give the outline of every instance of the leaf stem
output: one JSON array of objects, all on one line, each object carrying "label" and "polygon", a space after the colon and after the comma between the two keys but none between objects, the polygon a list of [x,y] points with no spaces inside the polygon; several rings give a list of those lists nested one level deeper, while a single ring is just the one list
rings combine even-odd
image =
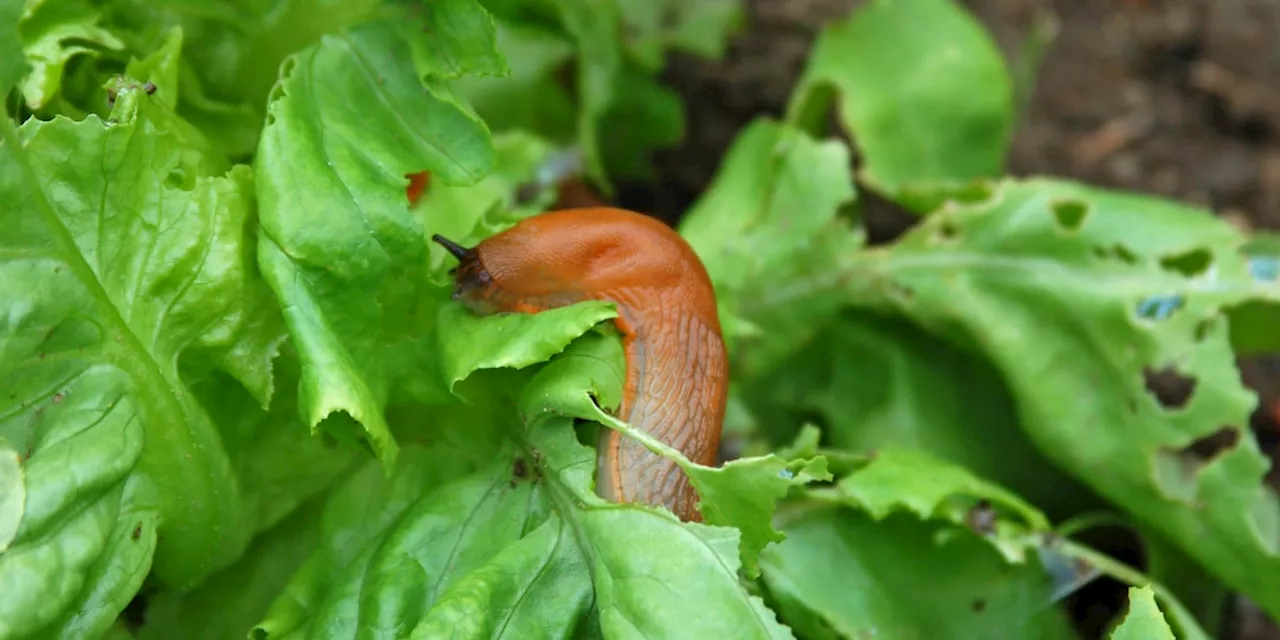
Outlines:
[{"label": "leaf stem", "polygon": [[1052,546],[1065,555],[1078,561],[1082,561],[1098,569],[1104,574],[1131,586],[1150,586],[1157,597],[1169,611],[1171,619],[1180,632],[1183,640],[1210,640],[1210,636],[1202,629],[1194,616],[1177,598],[1174,594],[1161,584],[1148,577],[1140,571],[1122,562],[1082,544],[1063,538],[1056,539],[1051,545],[1040,533],[1040,546]]}]

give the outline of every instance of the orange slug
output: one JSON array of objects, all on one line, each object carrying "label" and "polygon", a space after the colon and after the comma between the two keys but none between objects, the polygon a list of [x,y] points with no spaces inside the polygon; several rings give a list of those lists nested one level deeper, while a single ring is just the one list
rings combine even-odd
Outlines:
[{"label": "orange slug", "polygon": [[[468,249],[437,235],[432,238],[458,259],[453,297],[478,314],[505,312],[533,313],[586,300],[608,300],[618,307],[615,324],[622,331],[626,362],[625,388],[616,416],[679,451],[696,464],[714,466],[719,445],[728,391],[728,359],[718,315],[713,286],[703,264],[685,240],[664,223],[642,214],[615,208],[597,207],[558,210],[532,216]],[[600,496],[618,503],[635,502],[664,506],[684,521],[702,521],[696,492],[680,467],[617,431],[605,427],[598,449],[596,487]]]}]

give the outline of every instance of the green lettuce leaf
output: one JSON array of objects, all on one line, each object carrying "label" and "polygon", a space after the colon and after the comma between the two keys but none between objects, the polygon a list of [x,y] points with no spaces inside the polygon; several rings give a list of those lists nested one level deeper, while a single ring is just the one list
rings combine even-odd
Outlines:
[{"label": "green lettuce leaf", "polygon": [[[922,519],[942,519],[957,524],[974,525],[973,518],[988,518],[995,520],[984,534],[1009,562],[1022,562],[1025,533],[1048,531],[1049,523],[1043,513],[1006,488],[977,477],[964,468],[944,461],[921,451],[902,448],[878,450],[869,465],[843,478],[832,489],[811,489],[809,495],[852,505],[880,520],[892,513],[905,510]],[[990,511],[989,516],[978,511]],[[979,523],[978,529],[987,528]]]},{"label": "green lettuce leaf", "polygon": [[37,2],[28,2],[18,27],[24,55],[29,64],[29,72],[19,86],[27,107],[33,110],[44,109],[60,93],[64,68],[74,56],[93,56],[124,49],[126,45],[113,32],[101,25],[102,18],[101,11],[85,0],[44,0]]},{"label": "green lettuce leaf", "polygon": [[664,65],[667,49],[686,52],[710,59],[721,59],[730,40],[745,24],[744,3],[740,0],[661,0],[652,2],[620,2],[627,50],[647,69],[657,71]]},{"label": "green lettuce leaf", "polygon": [[21,455],[5,439],[0,439],[0,552],[5,551],[15,537],[23,518],[26,500],[26,489]]},{"label": "green lettuce leaf", "polygon": [[1129,608],[1122,622],[1113,631],[1109,637],[1114,640],[1174,640],[1175,636],[1163,616],[1155,600],[1151,587],[1132,587],[1128,590]]},{"label": "green lettuce leaf", "polygon": [[[804,489],[806,500],[789,505],[780,517],[788,540],[764,552],[765,581],[785,620],[816,637],[827,637],[825,629],[834,628],[849,636],[871,628],[895,636],[931,636],[950,624],[960,625],[964,636],[984,637],[1003,627],[1023,629],[1018,635],[1073,637],[1056,603],[1101,573],[1132,584],[1151,584],[1149,578],[1050,529],[1046,515],[1008,489],[919,450],[893,448],[880,450],[833,486]],[[1169,606],[1184,637],[1202,639],[1208,637],[1177,598],[1162,585],[1153,585],[1157,595]],[[853,550],[828,557],[831,549],[846,546]],[[840,544],[831,539],[836,536],[864,542]],[[922,591],[909,588],[913,580],[930,586]],[[803,532],[800,543],[792,536],[795,527]],[[975,588],[986,593],[974,597]]]},{"label": "green lettuce leaf", "polygon": [[788,354],[776,367],[744,381],[740,394],[772,441],[785,442],[794,427],[808,420],[820,420],[826,445],[835,451],[872,452],[894,447],[918,449],[960,465],[983,477],[1008,487],[1056,518],[1068,517],[1086,509],[1104,507],[1101,499],[1042,455],[1019,428],[1017,409],[1008,387],[995,368],[971,350],[959,347],[894,318],[846,310],[822,327],[808,343]]},{"label": "green lettuce leaf", "polygon": [[0,591],[19,595],[0,602],[1,636],[34,632],[80,636],[104,632],[151,571],[159,582],[179,588],[194,584],[239,555],[248,538],[238,481],[215,425],[182,375],[184,362],[197,369],[224,371],[257,398],[270,398],[269,373],[283,327],[274,311],[257,307],[269,299],[252,273],[252,181],[247,167],[239,166],[224,176],[208,177],[194,171],[172,131],[160,126],[167,118],[138,85],[121,84],[112,119],[29,121],[16,132],[6,119],[0,179],[4,226],[14,231],[0,250],[0,303],[10,321],[0,328],[0,385],[9,390],[0,400],[0,435],[22,454],[27,499],[21,527],[0,560]]},{"label": "green lettuce leaf", "polygon": [[5,113],[9,108],[7,98],[12,88],[29,72],[31,67],[24,54],[21,37],[18,30],[18,26],[22,11],[22,5],[16,0],[8,0],[0,3],[0,96],[6,96]]},{"label": "green lettuce leaf", "polygon": [[[494,164],[494,148],[483,122],[453,98],[439,77],[429,77],[426,91],[414,68],[456,65],[460,52],[414,46],[422,34],[396,20],[370,23],[324,40],[294,57],[270,107],[270,121],[264,130],[255,166],[262,225],[260,261],[265,276],[279,300],[303,365],[299,405],[304,421],[314,429],[329,417],[324,429],[343,440],[367,443],[376,456],[390,466],[399,449],[382,413],[388,402],[407,398],[426,403],[442,397],[431,370],[433,309],[447,296],[447,289],[426,284],[427,228],[405,199],[406,174],[427,169],[433,182],[458,185],[477,182]],[[437,16],[436,20],[475,26],[475,37],[485,39],[486,20],[461,16],[448,20]],[[441,4],[435,11],[483,12],[473,1]]]},{"label": "green lettuce leaf", "polygon": [[902,512],[877,521],[856,510],[827,506],[786,511],[780,524],[788,539],[762,553],[762,565],[770,599],[802,638],[858,637],[873,634],[878,637],[978,637],[1076,638],[1063,612],[1053,605],[1054,580],[1035,563],[1008,565],[996,550],[974,535],[949,536],[940,544],[939,535],[952,531],[948,525],[920,521]]},{"label": "green lettuce leaf", "polygon": [[[591,330],[593,324],[612,315],[611,304],[591,303],[533,315],[476,317],[452,304],[440,309],[440,334],[469,337],[466,343],[490,347],[443,351],[450,382],[467,401],[467,405],[391,414],[398,432],[418,434],[429,445],[412,445],[394,464],[390,481],[370,466],[328,501],[321,544],[257,627],[263,637],[277,638],[320,633],[337,638],[382,630],[390,635],[429,637],[447,628],[471,637],[522,637],[595,628],[610,636],[669,635],[692,625],[704,632],[751,638],[791,637],[762,603],[738,583],[744,533],[733,527],[685,524],[659,508],[607,503],[592,488],[596,453],[577,439],[573,418],[593,396],[609,407],[621,396],[623,358],[620,342],[611,330]],[[778,467],[758,464],[759,472],[729,471],[735,480],[773,496],[766,473],[787,487],[792,481],[777,477]],[[728,482],[704,499],[719,506],[763,498],[734,496]],[[772,501],[749,514],[759,527],[768,524]]]},{"label": "green lettuce leaf", "polygon": [[[589,411],[585,406],[593,396],[606,406],[614,406],[620,396],[623,376],[621,344],[614,336],[596,333],[580,339],[539,371],[523,390],[520,412],[531,420],[529,442],[538,455],[553,503],[563,517],[572,518],[583,531],[583,551],[590,559],[601,628],[607,637],[667,637],[686,634],[716,634],[739,638],[788,638],[792,636],[758,598],[747,593],[738,580],[742,534],[734,528],[680,522],[668,511],[642,505],[615,505],[596,497],[591,480],[595,465],[595,452],[574,440],[571,417]],[[636,432],[594,409],[590,418],[638,436]],[[656,447],[666,455],[680,460],[678,451]],[[751,514],[767,523],[768,511]]]},{"label": "green lettuce leaf", "polygon": [[[679,231],[701,258],[715,286],[727,340],[733,354],[732,369],[735,378],[750,378],[774,367],[780,359],[805,342],[845,304],[842,296],[835,293],[826,278],[842,257],[861,247],[862,239],[838,213],[855,198],[847,173],[848,148],[836,140],[819,141],[791,127],[764,118],[751,123],[734,143],[710,188],[681,221]],[[767,301],[783,293],[804,299],[793,305],[769,305]]]},{"label": "green lettuce leaf", "polygon": [[[473,100],[478,111],[496,131],[523,126],[555,141],[581,149],[585,174],[605,192],[611,191],[611,179],[650,179],[654,174],[649,155],[654,150],[676,144],[683,135],[684,121],[680,98],[656,79],[667,43],[665,38],[657,39],[654,11],[668,9],[643,3],[597,2],[590,0],[487,0],[484,4],[498,16],[501,52],[513,63],[511,80],[462,82],[459,90]],[[716,24],[716,17],[696,17],[705,26]],[[572,63],[574,78],[568,83],[564,76]],[[689,24],[684,17],[669,13],[681,25]]]},{"label": "green lettuce leaf", "polygon": [[[1280,573],[1264,567],[1280,567],[1280,505],[1274,492],[1260,484],[1267,465],[1246,425],[1257,398],[1242,386],[1233,358],[1224,309],[1248,301],[1270,304],[1280,301],[1280,287],[1250,275],[1241,233],[1206,212],[1161,200],[1108,192],[1059,180],[1000,182],[987,200],[964,204],[952,202],[894,244],[852,257],[845,273],[850,303],[898,314],[926,328],[975,347],[999,369],[1017,402],[1020,426],[1042,454],[1187,552],[1228,584],[1256,599],[1267,611],[1280,612]],[[1146,384],[1159,373],[1184,380],[1190,397],[1157,397]],[[1222,430],[1232,443],[1205,460],[1188,449],[1194,442]]]},{"label": "green lettuce leaf", "polygon": [[1013,83],[1000,52],[978,21],[956,0],[873,0],[855,10],[847,19],[825,28],[815,43],[788,108],[788,120],[817,131],[833,98],[837,99],[839,119],[856,140],[861,154],[860,177],[868,186],[910,208],[925,209],[936,199],[928,192],[957,186],[978,178],[996,178],[1002,173],[1013,126]]},{"label": "green lettuce leaf", "polygon": [[[618,430],[643,444],[651,451],[675,461],[688,476],[699,495],[699,510],[708,524],[735,527],[741,531],[741,559],[747,575],[752,578],[758,575],[757,559],[761,549],[783,537],[772,528],[771,520],[777,502],[786,496],[791,488],[830,478],[824,458],[810,457],[785,460],[775,455],[733,460],[717,468],[703,466],[690,461],[677,450],[604,412],[601,407],[616,407],[620,394],[612,389],[620,388],[624,378],[619,341],[602,339],[575,343],[572,352],[590,385],[575,386],[545,373],[531,381],[524,391],[521,410],[524,415],[531,416],[553,413],[596,422]],[[540,380],[554,386],[540,387]]]},{"label": "green lettuce leaf", "polygon": [[512,132],[516,131],[533,132],[546,139],[567,143],[573,140],[577,124],[577,115],[570,91],[559,83],[557,75],[561,68],[572,63],[575,51],[573,42],[563,35],[527,24],[496,21],[497,49],[510,66],[510,75],[506,77],[461,77],[454,84],[455,92],[468,101],[492,131]]},{"label": "green lettuce leaf", "polygon": [[293,575],[309,557],[317,544],[320,531],[321,502],[313,501],[294,511],[287,518],[258,537],[237,562],[212,576],[197,588],[188,592],[166,591],[153,596],[147,602],[145,622],[134,636],[140,640],[162,640],[178,637],[209,640],[246,637]]}]

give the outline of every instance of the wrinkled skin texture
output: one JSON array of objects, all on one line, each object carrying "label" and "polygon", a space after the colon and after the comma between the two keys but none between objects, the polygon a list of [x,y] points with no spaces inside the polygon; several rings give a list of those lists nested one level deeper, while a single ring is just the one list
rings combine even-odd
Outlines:
[{"label": "wrinkled skin texture", "polygon": [[[617,304],[627,363],[626,382],[617,417],[680,451],[692,461],[709,467],[715,464],[727,398],[728,364],[713,287],[702,263],[684,239],[662,222],[637,213],[613,208],[582,208],[553,211],[532,217],[468,250],[439,237],[435,238],[459,258],[456,297],[476,313],[514,312],[533,313],[586,300],[606,300]],[[655,454],[614,429],[605,429],[599,446],[597,488],[601,496],[616,502],[639,502],[664,506],[685,521],[701,521],[697,494],[678,465]]]}]

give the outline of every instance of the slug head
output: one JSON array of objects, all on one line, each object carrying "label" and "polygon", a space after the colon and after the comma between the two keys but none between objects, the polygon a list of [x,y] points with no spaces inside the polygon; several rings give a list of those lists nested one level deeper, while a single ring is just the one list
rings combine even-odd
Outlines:
[{"label": "slug head", "polygon": [[491,277],[479,258],[479,252],[474,248],[464,247],[436,233],[431,239],[443,247],[460,262],[458,266],[448,272],[455,277],[455,288],[451,297],[478,314],[489,314],[497,311],[493,296],[496,286]]}]

